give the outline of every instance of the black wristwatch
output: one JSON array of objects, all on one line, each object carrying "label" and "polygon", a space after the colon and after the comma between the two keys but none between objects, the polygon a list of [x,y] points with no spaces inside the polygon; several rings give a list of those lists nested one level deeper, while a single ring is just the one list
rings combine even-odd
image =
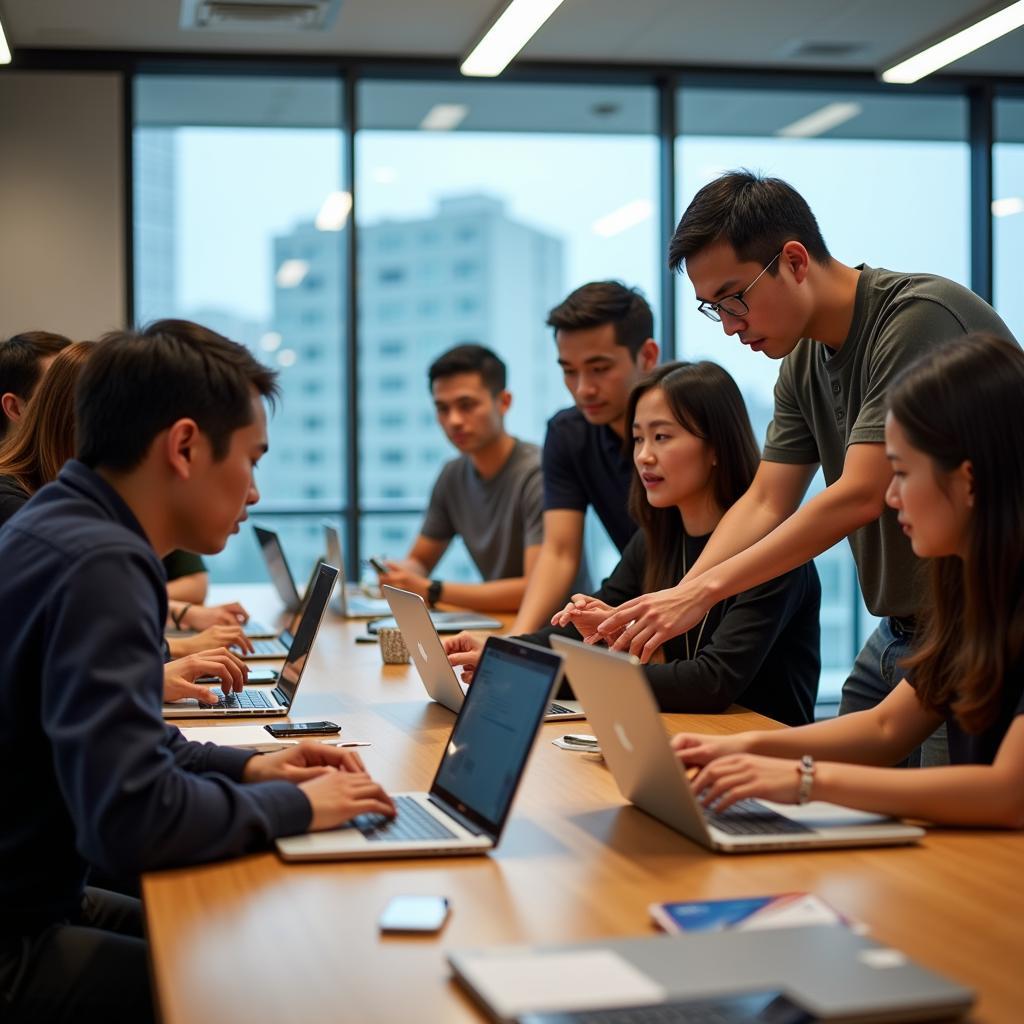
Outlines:
[{"label": "black wristwatch", "polygon": [[440,601],[442,593],[443,585],[442,580],[434,578],[430,582],[427,593],[427,603],[432,608]]}]

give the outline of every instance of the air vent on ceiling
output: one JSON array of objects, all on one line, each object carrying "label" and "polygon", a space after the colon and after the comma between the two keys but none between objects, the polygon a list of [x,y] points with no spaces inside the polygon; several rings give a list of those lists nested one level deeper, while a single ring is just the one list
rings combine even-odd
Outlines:
[{"label": "air vent on ceiling", "polygon": [[180,27],[186,29],[241,31],[267,31],[322,30],[331,24],[340,5],[340,0],[182,0],[181,8]]},{"label": "air vent on ceiling", "polygon": [[865,44],[861,42],[831,41],[819,41],[797,40],[786,47],[785,55],[793,58],[827,60],[836,60],[854,55],[865,48]]}]

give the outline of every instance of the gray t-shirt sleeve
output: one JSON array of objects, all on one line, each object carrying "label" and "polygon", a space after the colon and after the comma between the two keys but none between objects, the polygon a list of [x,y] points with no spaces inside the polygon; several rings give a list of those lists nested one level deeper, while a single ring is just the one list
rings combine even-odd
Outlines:
[{"label": "gray t-shirt sleeve", "polygon": [[457,533],[451,518],[449,502],[458,496],[452,494],[455,482],[453,478],[454,463],[448,463],[442,469],[434,485],[421,530],[423,536],[439,541],[451,541]]},{"label": "gray t-shirt sleeve", "polygon": [[962,335],[965,329],[963,323],[945,307],[936,302],[918,299],[905,303],[893,313],[872,344],[868,360],[868,378],[859,411],[849,434],[848,444],[865,443],[884,443],[884,425],[888,404],[888,391],[895,377],[906,367],[925,354],[935,352],[936,343]]},{"label": "gray t-shirt sleeve", "polygon": [[[795,354],[784,359],[774,390],[774,407],[772,420],[768,428],[762,458],[767,461],[797,465],[807,465],[820,462],[818,446],[809,424],[798,403],[798,388],[809,386],[809,382],[803,379],[806,375],[798,364]],[[799,344],[806,346],[815,343],[805,340]]]},{"label": "gray t-shirt sleeve", "polygon": [[541,466],[538,462],[523,480],[520,499],[521,503],[523,527],[523,548],[540,545],[543,540],[543,512],[544,508],[543,477]]}]

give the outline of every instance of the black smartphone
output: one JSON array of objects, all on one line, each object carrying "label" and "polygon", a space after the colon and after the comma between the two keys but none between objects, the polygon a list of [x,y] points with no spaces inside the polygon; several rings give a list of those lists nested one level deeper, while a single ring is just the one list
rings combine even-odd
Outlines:
[{"label": "black smartphone", "polygon": [[290,722],[268,724],[263,727],[275,738],[287,737],[336,734],[340,732],[340,726],[330,721],[296,723]]},{"label": "black smartphone", "polygon": [[370,565],[378,574],[383,575],[389,572],[387,568],[379,558],[371,556],[367,560]]},{"label": "black smartphone", "polygon": [[387,904],[378,921],[379,928],[383,932],[433,933],[439,931],[443,926],[448,916],[450,908],[448,898],[439,896],[396,896]]}]

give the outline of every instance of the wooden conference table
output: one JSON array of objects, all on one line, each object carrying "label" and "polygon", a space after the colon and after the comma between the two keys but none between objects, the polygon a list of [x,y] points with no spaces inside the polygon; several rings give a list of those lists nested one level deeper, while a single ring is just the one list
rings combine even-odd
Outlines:
[{"label": "wooden conference table", "polygon": [[[923,964],[978,989],[974,1021],[1005,1022],[1024,1019],[1024,834],[936,829],[918,847],[725,856],[707,852],[623,802],[600,757],[557,749],[550,741],[567,730],[587,731],[582,723],[543,725],[502,842],[492,856],[286,865],[270,852],[220,864],[149,874],[143,884],[157,998],[164,1024],[255,1024],[259,1022],[453,1022],[482,1020],[480,1013],[450,978],[444,956],[447,949],[513,943],[554,943],[651,933],[647,904],[661,900],[733,897],[810,889],[869,927],[874,938],[901,948]],[[362,624],[342,622],[328,613],[302,684],[296,720],[330,717],[343,726],[343,737],[373,742],[361,752],[370,771],[391,791],[428,789],[454,716],[428,700],[412,666],[382,666],[378,646],[353,642]],[[439,936],[381,938],[376,919],[392,895],[443,894],[452,902],[452,916]],[[665,715],[666,729],[723,732],[775,725],[755,714],[736,708],[721,716]],[[274,609],[264,588],[232,588],[256,613]]]}]

